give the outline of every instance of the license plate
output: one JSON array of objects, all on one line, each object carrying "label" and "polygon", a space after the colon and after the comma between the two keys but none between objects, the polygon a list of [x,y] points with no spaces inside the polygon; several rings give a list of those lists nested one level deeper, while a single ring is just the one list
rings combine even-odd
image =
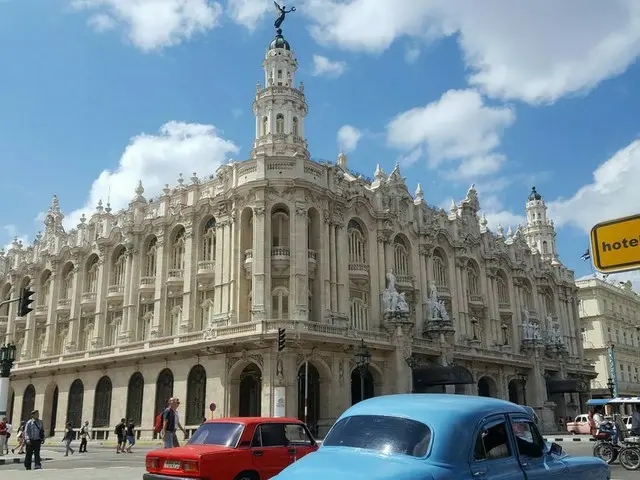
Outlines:
[{"label": "license plate", "polygon": [[178,461],[165,461],[164,464],[164,468],[167,469],[176,469],[176,470],[180,469],[180,467],[181,463]]}]

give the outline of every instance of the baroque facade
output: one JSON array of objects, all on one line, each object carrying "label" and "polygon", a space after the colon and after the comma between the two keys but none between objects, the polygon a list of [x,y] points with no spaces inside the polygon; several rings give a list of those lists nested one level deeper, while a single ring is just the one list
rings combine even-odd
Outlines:
[{"label": "baroque facade", "polygon": [[594,396],[607,399],[610,395],[609,386],[613,382],[619,396],[640,396],[640,297],[633,291],[631,281],[612,284],[596,277],[577,280],[582,341],[585,357],[594,365],[598,377],[592,380],[591,387]]},{"label": "baroque facade", "polygon": [[[44,232],[29,247],[17,241],[0,258],[0,298],[14,300],[25,285],[36,291],[35,310],[21,319],[15,302],[0,311],[0,339],[16,342],[21,352],[11,378],[11,410],[15,422],[37,406],[49,431],[60,430],[67,419],[76,426],[89,419],[96,435],[106,436],[122,416],[135,420],[144,436],[150,436],[154,418],[172,394],[185,400],[184,424],[197,427],[212,401],[217,405],[215,415],[271,415],[278,411],[305,419],[321,436],[344,409],[363,396],[408,392],[442,391],[499,397],[533,406],[546,424],[577,409],[572,401],[594,370],[583,360],[573,273],[557,260],[552,222],[547,221],[544,201],[534,189],[527,203],[527,227],[490,232],[473,185],[464,199],[446,211],[426,204],[419,184],[412,197],[397,165],[389,175],[378,166],[371,180],[349,170],[347,156],[341,153],[336,163],[311,161],[304,134],[307,106],[303,84],[295,85],[297,59],[280,30],[268,48],[264,60],[265,81],[257,85],[253,106],[257,132],[249,160],[222,165],[213,175],[180,177],[157,198],[147,199],[140,183],[128,208],[115,212],[101,202],[92,215],[66,231],[57,196],[46,215]],[[369,368],[358,370],[356,348],[363,345],[372,354]],[[286,328],[287,348],[277,352],[277,329]]]}]

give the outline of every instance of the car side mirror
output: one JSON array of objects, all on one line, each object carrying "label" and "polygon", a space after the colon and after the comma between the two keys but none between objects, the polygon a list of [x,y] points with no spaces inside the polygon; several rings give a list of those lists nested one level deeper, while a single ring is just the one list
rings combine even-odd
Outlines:
[{"label": "car side mirror", "polygon": [[563,454],[563,449],[559,444],[555,443],[551,443],[550,447],[549,448],[549,454],[560,456]]}]

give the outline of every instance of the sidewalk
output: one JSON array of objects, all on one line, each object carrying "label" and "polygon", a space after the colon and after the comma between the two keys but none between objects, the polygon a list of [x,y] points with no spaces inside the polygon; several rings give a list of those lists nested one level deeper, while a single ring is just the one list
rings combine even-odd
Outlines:
[{"label": "sidewalk", "polygon": [[[8,454],[10,455],[0,456],[0,466],[4,465],[19,464],[24,463],[24,455]],[[50,450],[42,449],[41,452],[41,461],[48,461],[53,460],[56,456],[58,453]]]}]

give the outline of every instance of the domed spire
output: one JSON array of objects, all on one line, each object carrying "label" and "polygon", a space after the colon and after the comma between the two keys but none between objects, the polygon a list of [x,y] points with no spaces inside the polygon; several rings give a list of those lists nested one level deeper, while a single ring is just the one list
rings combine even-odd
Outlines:
[{"label": "domed spire", "polygon": [[535,186],[534,187],[533,185],[532,190],[528,198],[529,201],[537,201],[542,200],[542,196],[538,193]]}]

